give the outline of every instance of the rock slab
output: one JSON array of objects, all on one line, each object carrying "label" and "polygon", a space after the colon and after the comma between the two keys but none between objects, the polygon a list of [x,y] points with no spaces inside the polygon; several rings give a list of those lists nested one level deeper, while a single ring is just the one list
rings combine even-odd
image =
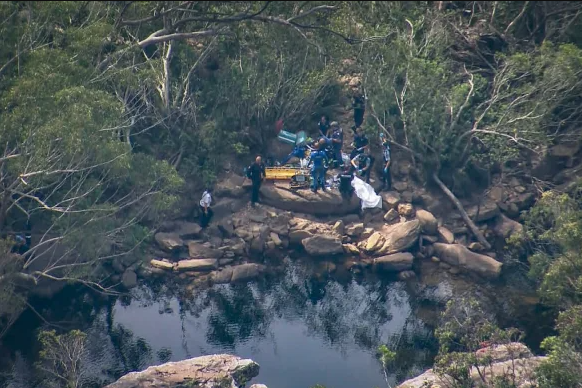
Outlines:
[{"label": "rock slab", "polygon": [[382,270],[389,271],[400,271],[411,270],[413,263],[413,255],[407,251],[403,253],[398,253],[384,256],[374,259],[374,263],[377,268]]},{"label": "rock slab", "polygon": [[150,367],[140,372],[133,372],[128,374],[104,388],[176,388],[189,386],[203,388],[228,387],[238,388],[259,374],[259,365],[251,360],[225,354],[219,354],[193,358],[177,362],[172,362]]},{"label": "rock slab", "polygon": [[449,244],[437,243],[433,245],[434,247],[435,253],[442,261],[451,265],[457,266],[465,270],[476,273],[486,278],[493,279],[497,278],[500,275],[502,264],[491,257],[473,252],[468,249],[464,246],[459,244]]},{"label": "rock slab", "polygon": [[344,252],[341,240],[340,238],[333,236],[328,236],[319,235],[311,237],[302,240],[302,244],[308,254],[312,256],[325,256],[330,255],[341,254]]}]

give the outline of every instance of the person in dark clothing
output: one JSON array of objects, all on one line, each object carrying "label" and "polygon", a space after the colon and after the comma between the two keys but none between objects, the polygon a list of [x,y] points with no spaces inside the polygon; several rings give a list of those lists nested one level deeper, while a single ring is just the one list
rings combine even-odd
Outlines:
[{"label": "person in dark clothing", "polygon": [[343,144],[343,130],[336,121],[331,124],[331,130],[332,132],[331,137],[333,153],[333,157],[335,166],[343,166],[342,150]]},{"label": "person in dark clothing", "polygon": [[391,190],[391,175],[390,170],[391,162],[390,145],[388,139],[384,135],[384,133],[380,133],[380,137],[382,145],[383,155],[383,160],[384,162],[382,172],[382,178],[383,186],[382,190]]},{"label": "person in dark clothing", "polygon": [[320,130],[321,135],[325,137],[328,135],[328,131],[330,127],[329,120],[327,116],[325,115],[323,115],[320,120],[318,124],[319,132]]},{"label": "person in dark clothing", "polygon": [[249,168],[248,175],[252,182],[252,186],[251,205],[254,207],[259,200],[259,193],[261,184],[266,175],[265,170],[265,166],[262,162],[261,156],[257,156],[254,163],[253,162]]},{"label": "person in dark clothing", "polygon": [[354,110],[354,120],[355,128],[359,127],[363,124],[365,111],[365,98],[362,94],[358,93],[354,95],[353,100],[352,106]]},{"label": "person in dark clothing", "polygon": [[350,160],[354,158],[359,154],[363,153],[365,147],[369,145],[369,141],[367,137],[363,131],[361,127],[358,127],[356,131],[356,135],[352,144],[352,146],[355,148],[351,151],[350,156]]},{"label": "person in dark clothing", "polygon": [[372,160],[369,154],[368,146],[366,146],[363,153],[359,154],[351,160],[352,167],[355,172],[356,170],[363,180],[367,183],[369,183],[372,163]]},{"label": "person in dark clothing", "polygon": [[339,191],[344,199],[350,200],[353,194],[354,190],[351,184],[354,176],[353,170],[347,164],[339,177],[340,179]]}]

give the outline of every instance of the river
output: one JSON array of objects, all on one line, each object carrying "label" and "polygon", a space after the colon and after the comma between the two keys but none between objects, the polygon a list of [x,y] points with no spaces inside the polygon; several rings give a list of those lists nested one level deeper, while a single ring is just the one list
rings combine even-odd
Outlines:
[{"label": "river", "polygon": [[[441,282],[433,288],[424,286],[419,294],[419,281],[401,282],[392,277],[371,275],[355,277],[341,268],[331,274],[323,270],[321,265],[307,260],[288,260],[281,274],[245,284],[215,286],[207,290],[188,293],[166,281],[142,284],[128,295],[107,298],[70,288],[51,301],[35,302],[36,310],[47,320],[61,328],[78,328],[88,333],[87,351],[83,361],[84,375],[89,387],[99,387],[111,382],[128,372],[165,362],[214,353],[228,353],[255,360],[261,367],[259,376],[253,380],[276,388],[310,388],[317,384],[330,388],[370,388],[387,386],[376,353],[378,346],[384,343],[398,354],[395,362],[388,369],[388,383],[392,386],[431,367],[438,346],[433,335],[434,325],[442,304],[437,302],[443,287]],[[10,356],[11,363],[4,361],[0,386],[15,388],[33,387],[30,370],[37,350],[33,334],[38,327],[46,325],[30,310],[21,317],[5,340],[4,354]]]}]

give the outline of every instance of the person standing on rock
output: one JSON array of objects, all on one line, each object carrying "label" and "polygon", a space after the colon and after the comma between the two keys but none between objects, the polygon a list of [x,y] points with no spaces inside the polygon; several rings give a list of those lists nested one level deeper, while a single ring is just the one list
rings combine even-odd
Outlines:
[{"label": "person standing on rock", "polygon": [[383,184],[382,191],[386,190],[387,191],[391,189],[391,174],[390,170],[391,162],[391,158],[390,145],[388,140],[382,132],[380,134],[380,138],[382,146],[383,158],[384,163],[382,171],[382,180]]},{"label": "person standing on rock", "polygon": [[365,108],[365,96],[361,93],[357,92],[354,93],[352,106],[354,110],[354,128],[353,126],[354,131],[363,124],[364,120]]},{"label": "person standing on rock", "polygon": [[320,132],[322,136],[327,136],[329,128],[330,128],[329,119],[326,115],[323,115],[320,120],[318,124],[318,127]]},{"label": "person standing on rock", "polygon": [[343,166],[342,150],[343,144],[343,131],[337,122],[331,122],[331,128],[332,132],[331,137],[333,153],[335,166]]},{"label": "person standing on rock", "polygon": [[354,175],[352,170],[349,165],[346,165],[340,175],[340,182],[339,189],[340,193],[344,199],[350,200],[353,194],[354,190],[351,184],[353,180]]},{"label": "person standing on rock", "polygon": [[325,184],[325,176],[326,166],[328,162],[327,156],[324,150],[325,142],[322,138],[319,142],[316,150],[310,154],[310,159],[311,168],[312,184],[311,189],[315,194],[320,186],[324,192],[326,191]]},{"label": "person standing on rock", "polygon": [[252,184],[251,205],[254,207],[259,200],[259,193],[262,181],[263,181],[266,175],[265,166],[262,162],[261,156],[257,156],[254,163],[251,164],[248,169],[248,176],[251,180]]},{"label": "person standing on rock", "polygon": [[200,225],[202,228],[206,228],[210,222],[213,215],[213,211],[210,207],[212,200],[212,195],[211,197],[212,189],[208,188],[203,194],[199,204],[200,212]]}]

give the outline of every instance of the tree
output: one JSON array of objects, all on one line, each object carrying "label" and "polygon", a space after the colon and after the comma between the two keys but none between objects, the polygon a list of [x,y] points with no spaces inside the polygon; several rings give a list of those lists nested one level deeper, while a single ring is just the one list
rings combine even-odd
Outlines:
[{"label": "tree", "polygon": [[83,385],[83,376],[81,363],[85,353],[85,345],[86,335],[78,330],[74,330],[65,334],[57,335],[54,330],[51,331],[42,331],[38,338],[42,348],[40,352],[40,360],[37,366],[46,376],[45,382],[45,386],[75,388],[81,388]]}]

